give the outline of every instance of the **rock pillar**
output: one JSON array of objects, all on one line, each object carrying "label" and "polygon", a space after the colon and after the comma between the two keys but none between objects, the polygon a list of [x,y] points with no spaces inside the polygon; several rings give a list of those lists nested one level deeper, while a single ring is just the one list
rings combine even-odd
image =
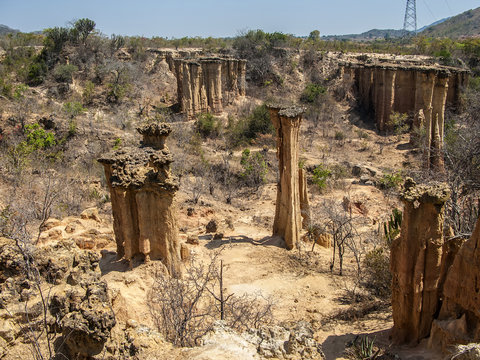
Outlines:
[{"label": "rock pillar", "polygon": [[299,168],[299,187],[300,203],[300,207],[302,219],[302,226],[304,229],[307,228],[310,223],[311,218],[307,187],[306,173],[303,168]]},{"label": "rock pillar", "polygon": [[298,145],[298,141],[300,125],[304,109],[297,107],[284,108],[277,106],[269,106],[271,120],[276,130],[277,138],[277,154],[279,165],[279,181],[277,185],[277,195],[275,217],[274,222],[273,235],[282,237],[285,241],[287,249],[293,249],[297,244],[302,226],[301,215],[301,206],[299,188]]},{"label": "rock pillar", "polygon": [[231,103],[240,96],[245,96],[245,91],[246,61],[244,60],[225,58],[199,58],[194,60],[188,59],[174,59],[174,66],[177,82],[177,93],[180,110],[185,113],[189,119],[193,119],[196,115],[204,112],[221,113],[225,105]]},{"label": "rock pillar", "polygon": [[154,124],[137,129],[143,136],[143,143],[141,147],[124,148],[105,155],[98,160],[104,166],[107,181],[111,195],[113,217],[118,256],[131,261],[133,257],[140,254],[144,256],[146,262],[150,259],[160,259],[166,266],[170,274],[179,276],[180,268],[180,254],[176,221],[174,211],[174,195],[179,188],[170,174],[170,164],[173,160],[171,154],[165,144],[165,139],[171,130],[168,124]]},{"label": "rock pillar", "polygon": [[404,208],[401,232],[400,236],[393,241],[391,252],[392,290],[392,305],[394,325],[392,332],[393,341],[397,343],[416,343],[422,339],[429,336],[432,322],[439,309],[438,297],[439,291],[438,287],[441,271],[441,267],[443,239],[444,205],[449,197],[448,187],[444,184],[422,185],[417,186],[411,179],[407,179],[402,197]]}]

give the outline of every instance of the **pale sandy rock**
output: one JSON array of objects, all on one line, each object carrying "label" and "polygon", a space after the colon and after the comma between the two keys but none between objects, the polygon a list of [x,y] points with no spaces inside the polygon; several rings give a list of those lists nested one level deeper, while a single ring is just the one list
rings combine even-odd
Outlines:
[{"label": "pale sandy rock", "polygon": [[138,129],[139,133],[143,135],[143,142],[141,148],[131,147],[118,150],[106,155],[98,161],[104,165],[107,180],[111,195],[114,221],[114,229],[117,245],[117,253],[119,257],[123,257],[130,261],[137,254],[144,254],[146,262],[150,259],[161,259],[171,274],[180,274],[180,248],[174,208],[174,196],[178,186],[175,180],[170,173],[170,164],[173,160],[171,153],[165,144],[165,139],[171,131],[169,124],[151,124]]},{"label": "pale sandy rock", "polygon": [[468,84],[469,72],[464,70],[439,66],[410,65],[390,63],[375,63],[350,62],[341,65],[343,76],[346,82],[353,82],[361,105],[365,110],[374,114],[377,127],[380,131],[388,130],[390,115],[394,112],[404,113],[413,116],[413,128],[424,128],[426,133],[425,146],[427,150],[425,155],[426,165],[440,171],[444,171],[443,156],[442,158],[444,119],[446,105],[459,106],[462,89]]},{"label": "pale sandy rock", "polygon": [[449,197],[449,189],[445,184],[417,185],[411,179],[407,179],[402,197],[404,208],[401,232],[400,236],[393,241],[391,249],[392,295],[392,307],[394,324],[392,332],[392,338],[395,343],[415,343],[429,336],[432,323],[438,310],[439,286],[442,254],[443,238],[444,206]]},{"label": "pale sandy rock", "polygon": [[80,215],[81,218],[84,219],[89,219],[93,220],[97,222],[101,222],[101,221],[98,210],[97,208],[87,208],[89,209],[85,209]]},{"label": "pale sandy rock", "polygon": [[330,248],[332,247],[333,237],[332,235],[327,233],[322,233],[324,234],[319,234],[316,239],[316,244],[325,248]]},{"label": "pale sandy rock", "polygon": [[276,206],[273,230],[273,236],[279,236],[284,239],[287,249],[293,249],[296,245],[299,239],[299,235],[302,228],[300,196],[298,157],[298,142],[300,125],[304,109],[300,107],[285,107],[274,105],[269,105],[270,118],[276,130],[277,142],[277,156],[279,163],[279,180],[277,186],[277,193]]},{"label": "pale sandy rock", "polygon": [[185,59],[179,58],[173,59],[173,67],[176,75],[178,100],[182,112],[186,113],[189,118],[194,118],[197,114],[205,112],[221,113],[225,105],[233,103],[238,98],[245,95],[245,87],[246,61],[230,58],[204,58],[200,57],[195,59]]}]

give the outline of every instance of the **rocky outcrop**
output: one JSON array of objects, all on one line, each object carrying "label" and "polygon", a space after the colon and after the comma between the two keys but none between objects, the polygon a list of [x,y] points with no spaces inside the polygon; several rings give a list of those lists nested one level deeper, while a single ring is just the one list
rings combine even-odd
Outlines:
[{"label": "rocky outcrop", "polygon": [[411,179],[407,179],[402,197],[404,208],[401,232],[400,236],[393,241],[391,251],[392,291],[392,305],[394,325],[392,332],[392,337],[395,343],[414,343],[429,336],[432,323],[439,309],[439,285],[441,270],[442,249],[444,242],[443,236],[444,206],[449,197],[449,190],[445,184],[417,185]]},{"label": "rocky outcrop", "polygon": [[277,193],[276,206],[273,230],[273,235],[282,237],[285,241],[287,249],[293,249],[296,245],[299,239],[299,235],[302,228],[299,178],[298,155],[298,141],[300,125],[304,109],[299,107],[289,107],[285,108],[275,105],[269,105],[270,118],[276,130],[277,140],[277,155],[279,163],[279,180],[277,186]]},{"label": "rocky outcrop", "polygon": [[130,260],[136,255],[142,254],[147,262],[150,259],[161,259],[171,274],[179,274],[180,249],[177,237],[177,228],[174,210],[174,196],[178,186],[170,174],[170,164],[173,160],[171,154],[165,144],[165,140],[171,130],[169,124],[153,124],[137,129],[143,136],[143,143],[141,147],[131,147],[115,151],[106,155],[98,161],[104,165],[107,180],[111,195],[113,217],[118,256]]},{"label": "rocky outcrop", "polygon": [[341,65],[343,76],[347,84],[352,82],[361,107],[366,111],[374,114],[377,127],[381,131],[387,131],[390,115],[394,112],[408,114],[412,120],[413,128],[424,128],[426,136],[425,142],[426,154],[426,165],[437,170],[443,171],[443,160],[442,156],[445,106],[457,107],[460,103],[461,92],[468,83],[469,71],[449,67],[412,65],[389,63],[346,63]]},{"label": "rocky outcrop", "polygon": [[432,328],[432,333],[430,343],[436,346],[440,346],[444,349],[453,344],[457,343],[480,342],[480,217],[477,222],[476,227],[470,239],[463,243],[460,248],[456,251],[453,262],[448,268],[442,290],[441,303],[441,308],[437,320]]},{"label": "rocky outcrop", "polygon": [[188,118],[192,118],[197,114],[205,112],[221,113],[224,106],[231,103],[240,96],[245,96],[246,88],[245,73],[246,75],[246,61],[237,59],[227,58],[199,58],[195,59],[174,59],[174,69],[177,80],[177,95],[181,111],[187,114]]},{"label": "rocky outcrop", "polygon": [[[34,337],[41,343],[44,339],[44,333],[48,330],[50,340],[57,339],[55,351],[59,358],[80,359],[90,358],[101,353],[106,342],[110,337],[112,328],[117,325],[106,283],[100,280],[99,257],[96,253],[79,249],[72,240],[53,241],[36,247],[23,248],[22,252],[13,239],[0,238],[0,342],[6,338],[10,346],[4,348],[7,356],[11,349],[24,343],[31,344]],[[23,341],[14,341],[22,337]]]}]

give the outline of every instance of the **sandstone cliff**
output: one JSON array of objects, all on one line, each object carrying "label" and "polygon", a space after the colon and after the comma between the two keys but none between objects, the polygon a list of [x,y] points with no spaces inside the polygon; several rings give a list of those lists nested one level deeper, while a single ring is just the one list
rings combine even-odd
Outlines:
[{"label": "sandstone cliff", "polygon": [[302,228],[298,160],[298,141],[300,125],[304,109],[297,107],[282,108],[281,106],[269,105],[269,111],[271,120],[276,130],[277,140],[277,155],[279,163],[279,181],[277,185],[277,194],[275,216],[274,221],[273,234],[282,237],[285,241],[287,249],[293,249],[296,245],[299,239],[299,235]]},{"label": "sandstone cliff", "polygon": [[138,148],[133,147],[119,150],[106,155],[99,160],[104,166],[109,188],[111,193],[112,209],[114,220],[114,230],[116,239],[118,256],[131,260],[136,254],[144,254],[146,262],[150,259],[161,259],[171,274],[179,274],[180,252],[174,208],[174,195],[178,188],[177,184],[171,176],[169,166],[173,160],[171,154],[165,144],[165,139],[171,130],[168,124],[153,124],[137,129],[143,136],[143,146]]},{"label": "sandstone cliff", "polygon": [[245,73],[246,75],[246,61],[237,59],[227,58],[208,58],[186,59],[177,58],[173,60],[174,64],[174,69],[177,80],[177,95],[181,111],[187,114],[188,118],[192,118],[197,114],[204,112],[209,112],[218,113],[222,112],[224,106],[231,103],[240,96],[245,96],[246,88]]},{"label": "sandstone cliff", "polygon": [[392,289],[392,305],[394,325],[392,335],[394,342],[399,343],[414,343],[429,336],[433,319],[438,311],[439,285],[442,255],[443,237],[444,205],[449,197],[449,191],[447,186],[443,184],[423,185],[417,186],[411,179],[407,179],[402,197],[404,208],[401,232],[400,236],[392,242],[391,253]]},{"label": "sandstone cliff", "polygon": [[458,107],[460,103],[461,90],[468,84],[469,73],[465,70],[438,66],[429,66],[397,64],[393,63],[348,63],[340,65],[346,83],[352,83],[362,108],[369,113],[373,113],[377,127],[381,131],[387,131],[390,115],[395,112],[408,114],[413,120],[413,128],[421,128],[425,129],[426,166],[443,171],[443,159],[441,154],[443,147],[444,116],[446,106]]},{"label": "sandstone cliff", "polygon": [[442,301],[441,309],[432,329],[430,344],[432,346],[440,346],[445,350],[452,344],[459,343],[480,342],[480,217],[471,238],[456,248],[454,259],[452,264],[448,268],[445,281],[443,285],[441,301]]}]

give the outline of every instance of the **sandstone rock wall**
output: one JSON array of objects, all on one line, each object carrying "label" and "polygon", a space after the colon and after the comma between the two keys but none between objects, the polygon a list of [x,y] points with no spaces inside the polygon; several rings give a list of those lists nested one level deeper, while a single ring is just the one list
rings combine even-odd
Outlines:
[{"label": "sandstone rock wall", "polygon": [[273,235],[282,237],[285,241],[287,249],[293,249],[296,245],[299,239],[299,235],[302,228],[298,160],[298,140],[301,120],[304,109],[295,107],[283,108],[281,106],[271,105],[269,109],[271,120],[276,130],[277,140],[277,155],[279,163],[279,181],[277,185],[277,196],[274,222]]},{"label": "sandstone rock wall", "polygon": [[391,255],[392,287],[392,305],[394,326],[391,334],[395,343],[414,343],[429,336],[432,323],[439,308],[439,283],[441,271],[442,248],[444,243],[443,235],[444,205],[449,196],[449,190],[445,184],[425,185],[417,186],[411,179],[406,182],[402,198],[404,205],[403,219],[400,237],[394,240],[392,244]]},{"label": "sandstone rock wall", "polygon": [[[480,219],[479,217],[474,232],[470,239],[463,243],[456,253],[452,264],[448,269],[442,291],[442,303],[436,326],[436,328],[444,328],[439,337],[437,331],[437,339],[432,339],[432,343],[441,344],[443,349],[455,342],[480,342]],[[460,321],[463,323],[460,327],[451,325]]]},{"label": "sandstone rock wall", "polygon": [[362,108],[366,111],[374,114],[377,127],[380,131],[388,130],[388,123],[392,112],[407,113],[413,120],[413,128],[425,128],[426,138],[425,148],[429,150],[425,153],[426,167],[443,171],[443,159],[441,155],[443,147],[444,116],[446,106],[458,107],[462,90],[468,83],[468,72],[464,70],[437,66],[430,66],[387,64],[355,64],[344,64],[343,75],[347,83],[352,82]]},{"label": "sandstone rock wall", "polygon": [[245,96],[246,88],[245,73],[246,75],[246,61],[237,59],[227,58],[211,58],[183,59],[173,59],[175,72],[177,80],[177,93],[181,111],[187,114],[188,118],[193,118],[197,114],[205,112],[221,113],[224,106],[231,103],[240,96]]},{"label": "sandstone rock wall", "polygon": [[150,259],[161,259],[171,274],[179,274],[180,252],[174,208],[174,195],[178,187],[171,175],[169,167],[173,159],[168,149],[165,145],[165,139],[172,129],[166,124],[154,124],[137,129],[143,136],[143,145],[139,148],[129,148],[118,150],[106,155],[99,160],[104,166],[109,188],[111,193],[112,209],[114,220],[114,230],[116,239],[118,256],[130,260],[137,254],[144,254],[146,262]]}]

